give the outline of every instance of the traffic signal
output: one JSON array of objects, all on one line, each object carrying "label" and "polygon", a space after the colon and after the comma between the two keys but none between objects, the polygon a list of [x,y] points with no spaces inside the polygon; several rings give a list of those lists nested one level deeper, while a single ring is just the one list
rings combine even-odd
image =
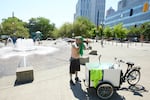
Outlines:
[{"label": "traffic signal", "polygon": [[137,26],[135,23],[134,27],[136,28]]},{"label": "traffic signal", "polygon": [[134,15],[133,14],[133,9],[130,9],[130,16]]}]

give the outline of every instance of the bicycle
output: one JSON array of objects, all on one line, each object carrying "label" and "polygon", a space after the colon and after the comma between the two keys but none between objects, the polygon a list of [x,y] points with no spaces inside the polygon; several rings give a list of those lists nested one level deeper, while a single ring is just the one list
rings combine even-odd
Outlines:
[{"label": "bicycle", "polygon": [[115,62],[116,60],[118,63],[118,67],[120,67],[120,63],[126,63],[127,64],[127,68],[125,73],[124,75],[122,71],[121,78],[121,85],[122,83],[127,81],[129,85],[130,85],[134,86],[135,85],[139,82],[141,76],[140,69],[142,69],[138,66],[136,67],[135,68],[134,63],[130,62],[126,62],[122,60],[119,60],[117,61],[117,58],[115,58]]},{"label": "bicycle", "polygon": [[[128,62],[126,62],[122,60],[117,60],[119,59],[115,58],[116,63],[106,65],[108,64],[106,63],[101,63],[101,55],[99,55],[98,60],[99,58],[99,62],[93,63],[86,63],[85,72],[85,78],[84,82],[86,87],[87,85],[87,88],[91,88],[93,87],[96,89],[96,93],[99,98],[102,99],[107,99],[111,98],[116,90],[120,90],[119,89],[122,83],[127,81],[130,86],[131,84],[131,86],[135,85],[139,82],[141,74],[140,73],[140,67],[136,67],[135,68],[134,63]],[[94,87],[93,83],[93,80],[91,80],[91,75],[94,74],[90,71],[95,70],[101,71],[102,75],[102,79],[98,80],[98,85],[95,87]],[[127,68],[125,73],[123,73],[122,69],[119,69],[121,63],[125,63],[127,64]],[[97,71],[96,73],[98,73]]]}]

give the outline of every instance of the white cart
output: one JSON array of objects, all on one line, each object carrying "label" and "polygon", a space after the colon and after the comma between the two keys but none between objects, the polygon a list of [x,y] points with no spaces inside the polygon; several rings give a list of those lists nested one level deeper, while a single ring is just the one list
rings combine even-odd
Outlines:
[{"label": "white cart", "polygon": [[114,92],[114,88],[119,88],[121,83],[121,69],[120,69],[116,66],[112,65],[114,64],[104,63],[86,63],[85,72],[85,83],[88,88],[94,87],[96,90],[98,97],[100,97],[102,99],[106,99],[110,98],[113,94]]}]

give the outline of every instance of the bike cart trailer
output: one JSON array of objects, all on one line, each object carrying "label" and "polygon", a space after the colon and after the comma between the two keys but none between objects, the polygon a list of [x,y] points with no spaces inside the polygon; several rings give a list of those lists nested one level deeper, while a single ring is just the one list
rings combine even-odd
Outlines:
[{"label": "bike cart trailer", "polygon": [[140,78],[140,68],[138,67],[133,67],[133,64],[127,62],[126,64],[128,65],[126,73],[124,75],[120,67],[120,62],[124,62],[122,60],[118,60],[119,63],[117,64],[106,63],[94,62],[90,63],[86,63],[85,70],[85,79],[84,81],[87,88],[94,88],[96,89],[96,93],[99,98],[103,99],[107,99],[111,98],[114,93],[115,90],[120,88],[121,84],[127,80],[127,83],[128,81],[129,85],[133,85],[137,84]]}]

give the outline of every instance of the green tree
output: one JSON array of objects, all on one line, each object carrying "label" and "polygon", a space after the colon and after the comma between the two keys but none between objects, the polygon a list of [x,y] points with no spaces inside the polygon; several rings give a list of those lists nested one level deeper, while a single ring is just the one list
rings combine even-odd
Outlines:
[{"label": "green tree", "polygon": [[53,32],[55,28],[55,24],[54,23],[50,23],[50,20],[46,18],[42,17],[37,17],[39,18],[33,18],[29,19],[29,22],[27,26],[29,29],[30,35],[31,33],[35,33],[35,32],[39,31],[43,34],[43,38],[45,39],[52,36],[52,32]]},{"label": "green tree", "polygon": [[2,22],[2,34],[8,35],[11,36],[21,37],[28,38],[29,37],[29,33],[27,28],[25,27],[25,23],[16,17],[10,17],[6,19],[3,19]]},{"label": "green tree", "polygon": [[62,36],[59,34],[59,31],[56,27],[52,33],[52,38],[57,38]]},{"label": "green tree", "polygon": [[115,25],[113,29],[113,32],[116,38],[120,38],[122,40],[124,38],[126,38],[128,31],[128,29],[123,27],[123,24],[120,23],[120,24]]},{"label": "green tree", "polygon": [[113,37],[112,30],[109,26],[106,26],[104,30],[104,34],[106,38],[108,38]]},{"label": "green tree", "polygon": [[89,34],[90,39],[91,38],[95,38],[97,33],[96,32],[97,28],[96,30],[96,27],[92,27],[94,28],[90,28],[92,29],[88,31],[90,32],[88,32]]},{"label": "green tree", "polygon": [[129,32],[127,36],[128,38],[129,39],[135,37],[140,38],[141,32],[141,28],[137,26],[135,26],[137,27],[133,26],[129,28]]},{"label": "green tree", "polygon": [[61,37],[72,37],[73,29],[73,25],[70,23],[64,23],[60,28],[58,32],[58,35],[59,33]]},{"label": "green tree", "polygon": [[94,34],[92,34],[91,29],[94,28],[94,24],[87,19],[88,18],[83,17],[79,17],[74,21],[73,26],[73,31],[75,34],[75,36],[80,35],[84,37],[90,37]]},{"label": "green tree", "polygon": [[130,26],[129,33],[128,35],[133,36],[139,36],[140,34],[140,28],[138,27],[132,26],[131,28]]},{"label": "green tree", "polygon": [[148,23],[143,23],[145,24],[141,25],[141,34],[143,34],[146,40],[146,41],[150,41],[150,22],[146,22]]},{"label": "green tree", "polygon": [[3,28],[1,23],[0,26],[0,36],[3,32],[2,28]]},{"label": "green tree", "polygon": [[99,25],[98,29],[99,33],[99,36],[102,38],[104,34],[104,25]]},{"label": "green tree", "polygon": [[75,36],[79,36],[80,35],[84,37],[92,37],[93,33],[92,30],[94,27],[94,26],[88,19],[83,17],[81,17],[77,18],[73,23],[67,23],[67,22],[63,24],[60,28],[55,30],[54,32],[53,30],[53,36],[58,37],[72,37],[74,35]]}]

